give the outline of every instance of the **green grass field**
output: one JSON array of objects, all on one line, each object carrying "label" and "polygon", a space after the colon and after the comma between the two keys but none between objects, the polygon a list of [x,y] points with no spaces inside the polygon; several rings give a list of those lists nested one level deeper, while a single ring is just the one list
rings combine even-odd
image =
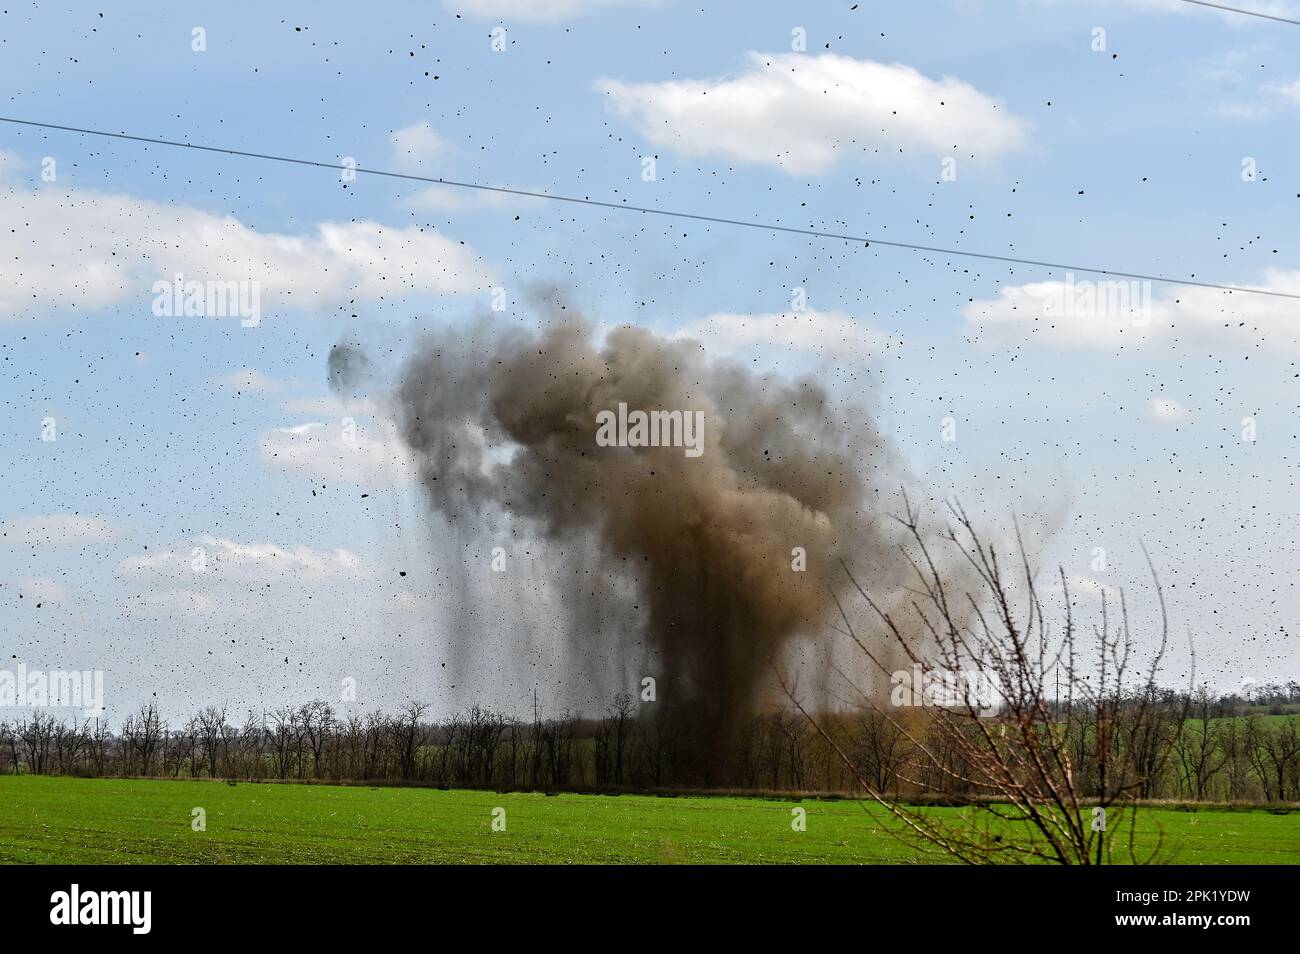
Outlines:
[{"label": "green grass field", "polygon": [[[893,824],[878,806],[848,801],[788,801],[722,797],[607,796],[331,786],[0,776],[0,863],[900,863],[937,860],[899,842],[885,827]],[[1163,828],[1168,862],[1193,864],[1300,863],[1300,811],[1283,816],[1265,811],[1198,811],[1144,810],[1141,834],[1150,839],[1157,824]],[[807,809],[807,831],[791,830],[791,808],[798,803]],[[506,832],[491,831],[492,810],[498,806],[506,810]],[[191,812],[198,806],[206,811],[206,831],[192,831]],[[936,813],[957,813],[967,809],[935,808]]]}]

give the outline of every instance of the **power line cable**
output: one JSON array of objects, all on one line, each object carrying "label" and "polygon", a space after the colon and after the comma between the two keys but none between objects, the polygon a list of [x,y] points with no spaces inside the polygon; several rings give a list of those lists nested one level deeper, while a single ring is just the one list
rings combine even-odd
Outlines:
[{"label": "power line cable", "polygon": [[760,222],[547,193],[333,163],[122,133],[117,133],[0,116],[0,122],[24,126],[172,147],[335,170],[344,170],[397,179],[648,214],[776,232],[843,241],[1037,267],[1058,271],[1077,272],[1283,298],[1300,300],[1300,294],[1248,286],[1232,285],[1158,275],[910,243]]},{"label": "power line cable", "polygon": [[1241,8],[1210,2],[1206,0],[1182,0],[1182,2],[1232,13],[1280,22],[1295,25],[1300,25],[1300,19],[1293,19],[1260,11]]}]

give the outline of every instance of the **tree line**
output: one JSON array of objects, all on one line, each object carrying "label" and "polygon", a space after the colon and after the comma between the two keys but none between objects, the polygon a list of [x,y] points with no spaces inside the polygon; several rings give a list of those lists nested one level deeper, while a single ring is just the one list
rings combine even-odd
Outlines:
[{"label": "tree line", "polygon": [[[619,694],[594,718],[572,713],[521,719],[478,706],[440,721],[426,718],[430,706],[413,701],[396,712],[344,712],[322,700],[234,718],[222,707],[209,706],[183,722],[170,723],[153,703],[142,705],[114,730],[105,719],[66,720],[42,712],[0,722],[0,772],[75,776],[399,782],[447,787],[646,791],[691,788],[725,788],[751,791],[859,794],[868,787],[896,798],[978,798],[978,766],[962,764],[966,748],[930,709],[842,712],[820,718],[820,730],[792,708],[776,710],[748,721],[727,744],[729,756],[703,768],[694,754],[687,720],[655,703],[636,705],[629,694]],[[1259,802],[1300,801],[1300,684],[1255,688],[1249,697],[1158,689],[1118,702],[1102,727],[1112,737],[1102,765],[1095,759],[1097,724],[1086,712],[1067,712],[1065,704],[1051,703],[1064,736],[1059,744],[1075,752],[1082,793],[1101,792],[1107,778],[1133,777],[1138,799]],[[962,731],[983,732],[1001,725],[996,713]]]}]

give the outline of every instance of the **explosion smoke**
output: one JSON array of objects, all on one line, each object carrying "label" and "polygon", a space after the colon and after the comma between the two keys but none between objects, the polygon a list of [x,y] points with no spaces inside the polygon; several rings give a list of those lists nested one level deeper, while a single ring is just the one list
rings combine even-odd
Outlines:
[{"label": "explosion smoke", "polygon": [[[884,531],[882,489],[896,485],[894,456],[862,408],[835,405],[817,382],[757,375],[738,365],[709,361],[698,343],[663,338],[638,327],[619,327],[598,346],[591,326],[581,318],[564,317],[537,333],[482,324],[435,334],[421,343],[405,368],[396,395],[399,431],[415,454],[429,501],[450,522],[464,526],[489,513],[504,512],[555,551],[591,553],[642,597],[644,632],[623,633],[631,655],[637,642],[649,650],[647,674],[657,677],[657,705],[673,715],[697,761],[718,776],[736,729],[766,700],[770,670],[796,636],[823,639],[834,608],[831,591],[842,584],[841,557],[860,566],[897,564],[895,541]],[[688,457],[680,447],[598,447],[597,416],[622,404],[630,408],[703,413],[703,453]],[[576,629],[564,638],[579,650],[593,634]],[[331,372],[341,375],[349,355],[331,355]]]}]

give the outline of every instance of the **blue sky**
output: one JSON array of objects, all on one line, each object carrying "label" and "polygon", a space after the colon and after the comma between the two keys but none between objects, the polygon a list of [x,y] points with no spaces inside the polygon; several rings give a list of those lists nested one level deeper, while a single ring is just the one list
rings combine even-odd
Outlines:
[{"label": "blue sky", "polygon": [[[1295,653],[1297,332],[1296,301],[1154,284],[1149,327],[1118,332],[1123,317],[1092,313],[1053,323],[1040,318],[1061,271],[454,190],[363,175],[345,187],[336,172],[0,124],[0,389],[6,478],[0,563],[4,658],[37,666],[106,669],[110,710],[121,713],[154,693],[172,713],[219,701],[237,709],[336,696],[340,678],[357,678],[363,703],[389,706],[412,694],[448,707],[479,692],[516,702],[533,691],[582,704],[584,678],[548,653],[545,594],[485,631],[482,660],[508,650],[524,624],[532,676],[447,661],[448,580],[458,551],[426,517],[381,414],[331,397],[323,370],[331,344],[361,336],[394,363],[422,325],[459,321],[489,308],[490,287],[506,288],[509,319],[532,324],[529,288],[558,283],[592,320],[699,336],[716,352],[780,373],[815,373],[843,398],[870,397],[923,493],[934,503],[956,494],[991,524],[1021,516],[1046,567],[1060,563],[1081,587],[1142,587],[1144,541],[1168,586],[1177,634],[1195,633],[1199,677],[1221,688],[1300,675]],[[3,116],[392,170],[922,244],[1300,293],[1300,179],[1293,162],[1300,136],[1300,27],[1208,11],[1181,2],[833,3],[795,12],[776,4],[479,0],[458,4],[195,4],[181,10],[126,3],[107,9],[22,4],[0,14]],[[263,321],[154,317],[151,284],[182,270],[193,277],[261,281]],[[344,417],[360,423],[360,461],[336,453]],[[195,546],[216,564],[202,577],[188,569]],[[810,314],[790,315],[793,288],[805,288]],[[57,421],[57,440],[41,441],[43,419]],[[791,50],[793,29],[806,31],[806,51]],[[1300,4],[1259,5],[1295,16]],[[939,437],[950,416],[958,439]]]}]

